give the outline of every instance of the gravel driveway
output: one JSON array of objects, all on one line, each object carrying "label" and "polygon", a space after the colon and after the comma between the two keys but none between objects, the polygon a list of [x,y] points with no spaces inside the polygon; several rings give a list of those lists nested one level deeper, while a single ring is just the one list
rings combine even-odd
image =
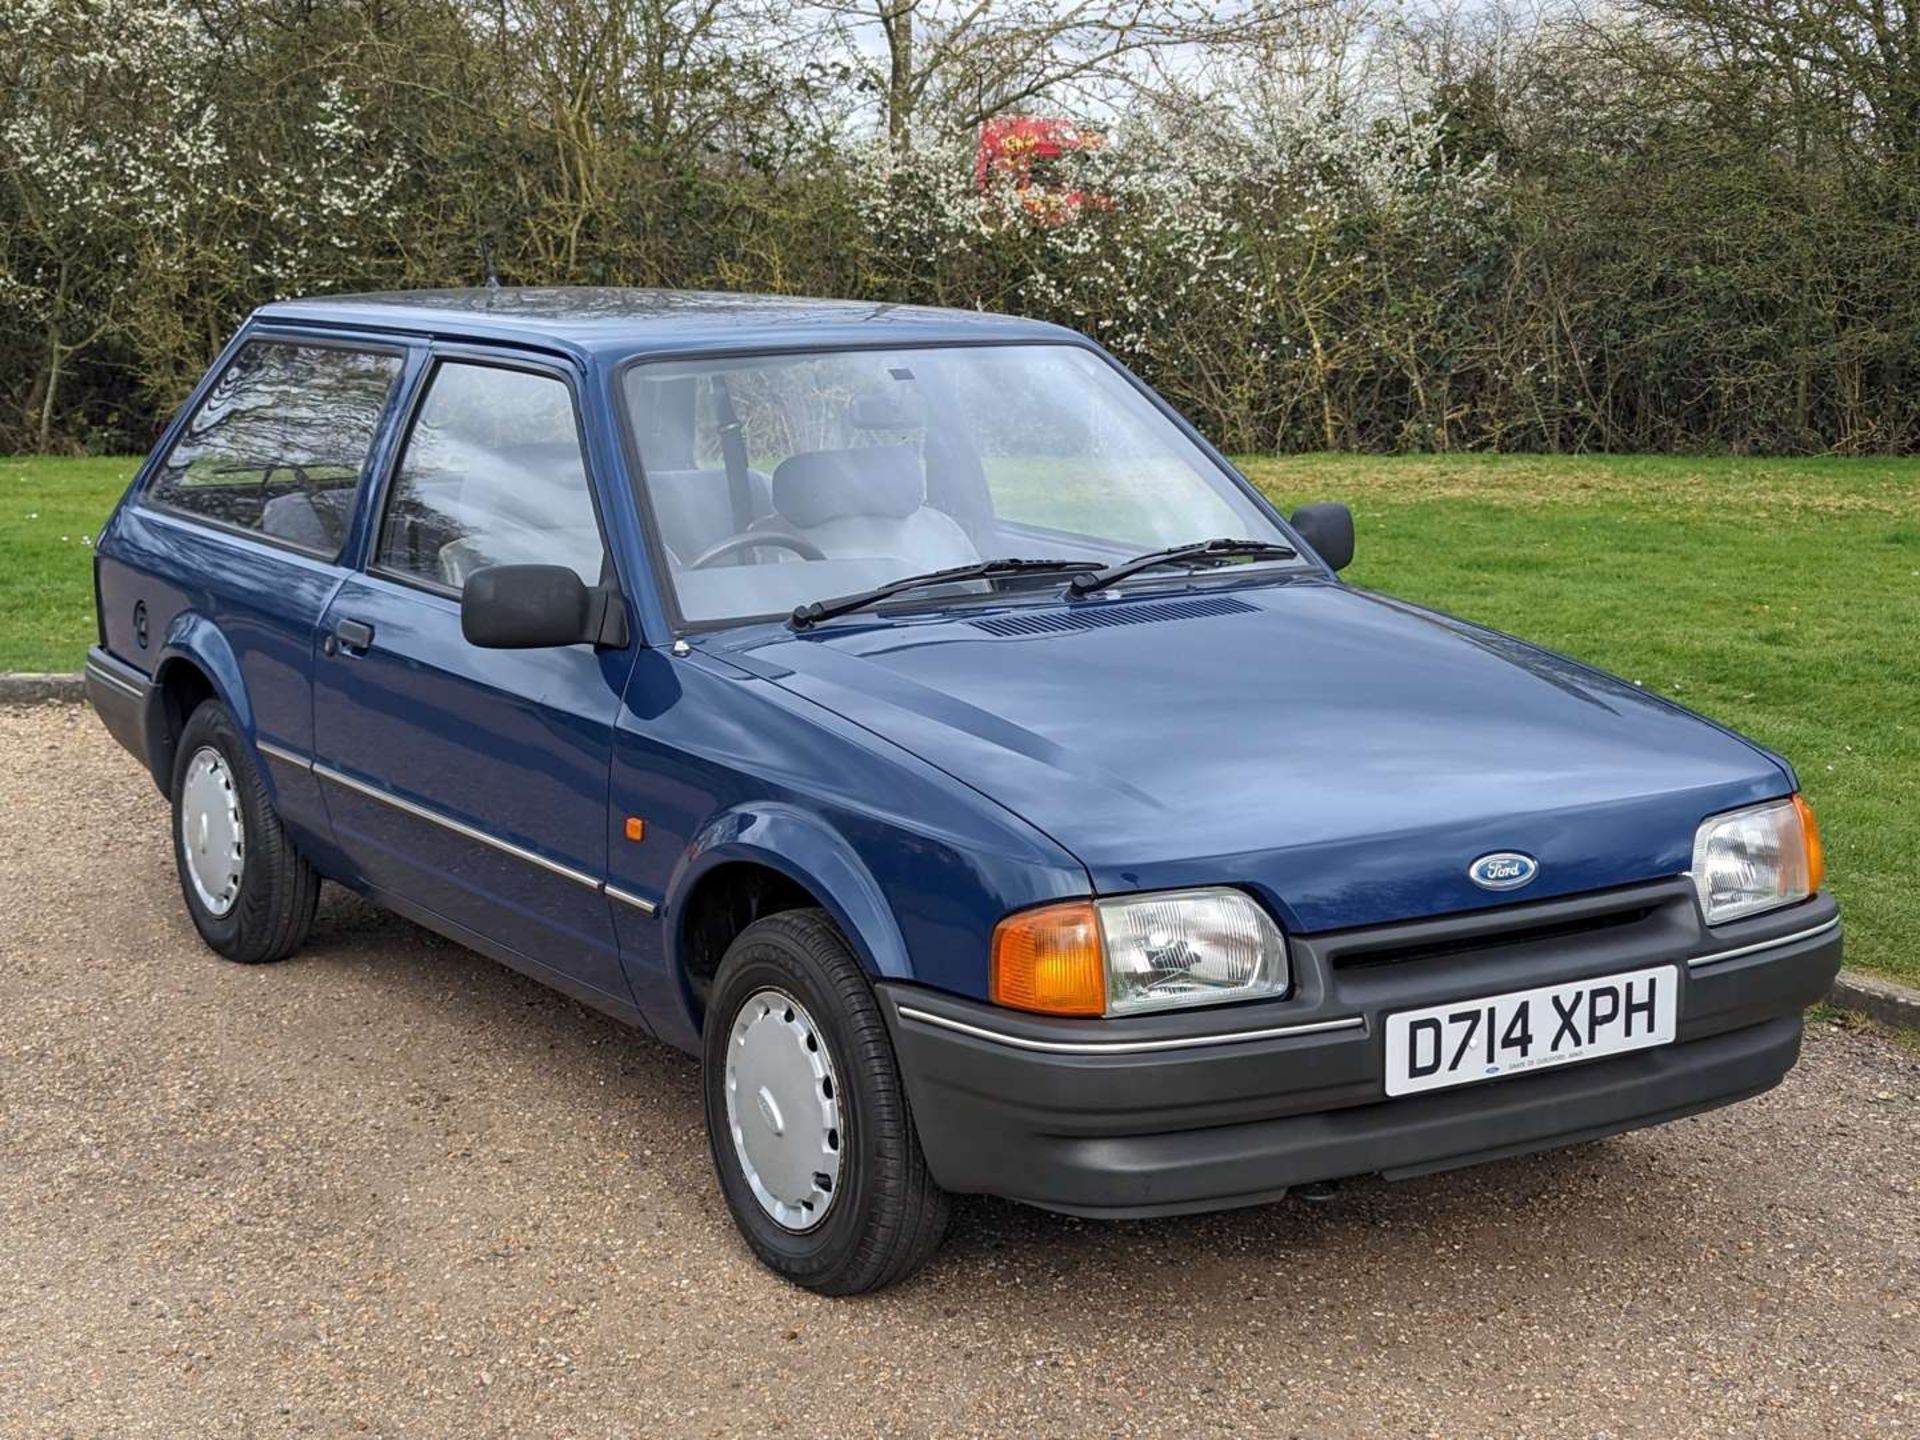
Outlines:
[{"label": "gravel driveway", "polygon": [[823,1301],[773,1280],[739,1245],[710,1175],[693,1064],[554,994],[334,890],[307,953],[275,968],[237,968],[199,946],[176,891],[160,798],[83,709],[0,709],[0,1432],[11,1434],[665,1434],[1850,1435],[1920,1431],[1920,1061],[1891,1043],[1821,1025],[1783,1088],[1732,1110],[1576,1150],[1396,1185],[1355,1181],[1323,1207],[1296,1202],[1200,1219],[1098,1225],[983,1201],[962,1202],[948,1247],[916,1281],[863,1301]]}]

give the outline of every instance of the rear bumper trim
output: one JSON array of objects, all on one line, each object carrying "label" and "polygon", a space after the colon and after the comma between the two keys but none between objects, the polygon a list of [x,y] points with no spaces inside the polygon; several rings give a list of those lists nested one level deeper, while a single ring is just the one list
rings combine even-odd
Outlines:
[{"label": "rear bumper trim", "polygon": [[86,675],[134,699],[145,701],[147,688],[120,676],[90,656],[85,665]]},{"label": "rear bumper trim", "polygon": [[150,677],[132,665],[98,647],[92,647],[84,663],[83,680],[89,701],[105,727],[117,742],[151,768],[147,730],[147,719],[153,687]]}]

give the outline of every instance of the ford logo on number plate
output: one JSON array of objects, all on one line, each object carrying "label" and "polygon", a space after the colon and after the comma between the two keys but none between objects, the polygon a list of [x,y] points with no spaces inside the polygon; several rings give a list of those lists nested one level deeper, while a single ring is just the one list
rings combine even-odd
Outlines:
[{"label": "ford logo on number plate", "polygon": [[1516,852],[1498,852],[1482,856],[1472,862],[1468,869],[1469,878],[1481,888],[1498,891],[1516,889],[1526,885],[1536,877],[1539,867],[1537,861],[1525,854]]}]

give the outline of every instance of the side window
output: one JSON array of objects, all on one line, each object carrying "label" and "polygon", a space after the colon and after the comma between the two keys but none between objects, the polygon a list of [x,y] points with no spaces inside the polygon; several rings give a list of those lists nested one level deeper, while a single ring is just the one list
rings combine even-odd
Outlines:
[{"label": "side window", "polygon": [[461,589],[474,570],[497,563],[534,563],[570,566],[590,585],[600,582],[604,558],[569,387],[551,375],[450,360],[436,368],[393,481],[375,560],[379,569],[434,586]]},{"label": "side window", "polygon": [[151,502],[214,521],[253,531],[318,555],[336,556],[344,540],[354,498],[387,405],[404,365],[400,355],[276,341],[253,341],[238,353],[190,417],[146,492]]}]

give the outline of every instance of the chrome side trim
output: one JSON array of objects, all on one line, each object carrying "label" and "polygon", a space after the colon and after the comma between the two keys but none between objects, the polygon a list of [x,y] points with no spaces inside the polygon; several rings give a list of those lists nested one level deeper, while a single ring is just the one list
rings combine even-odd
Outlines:
[{"label": "chrome side trim", "polygon": [[115,674],[90,658],[84,666],[86,673],[126,695],[136,699],[145,699],[146,690]]},{"label": "chrome side trim", "polygon": [[1364,1028],[1364,1018],[1359,1016],[1285,1026],[1178,1037],[1160,1040],[1071,1042],[1038,1040],[1014,1035],[902,1005],[898,1007],[899,1016],[1015,1048],[1061,1054],[1127,1054],[1187,1049]]},{"label": "chrome side trim", "polygon": [[255,745],[263,754],[303,770],[310,770],[314,768],[313,761],[310,757],[270,742],[256,738]]},{"label": "chrome side trim", "polygon": [[1690,969],[1709,965],[1815,938],[1836,928],[1840,922],[1837,915],[1823,923],[1800,931],[1739,947],[1690,958],[1686,962]]},{"label": "chrome side trim", "polygon": [[604,882],[601,887],[609,898],[632,907],[649,917],[654,916],[658,910],[658,904]]},{"label": "chrome side trim", "polygon": [[593,890],[600,890],[604,887],[599,879],[444,815],[430,808],[402,798],[377,786],[362,781],[315,760],[310,764],[314,774],[382,803],[534,865]]}]

